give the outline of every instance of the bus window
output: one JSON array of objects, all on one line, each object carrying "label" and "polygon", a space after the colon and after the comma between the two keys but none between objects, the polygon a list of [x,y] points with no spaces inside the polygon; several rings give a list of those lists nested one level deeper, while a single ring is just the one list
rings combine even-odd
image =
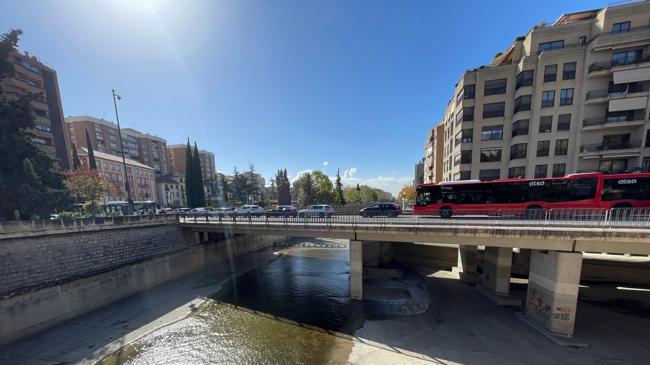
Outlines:
[{"label": "bus window", "polygon": [[544,197],[544,201],[549,202],[562,202],[567,201],[567,185],[565,180],[551,180],[546,182],[546,187]]},{"label": "bus window", "polygon": [[508,184],[498,183],[493,184],[491,189],[492,193],[492,199],[494,204],[506,204],[510,202],[510,196],[511,192],[510,192]]},{"label": "bus window", "polygon": [[597,178],[581,178],[577,179],[572,179],[568,180],[567,185],[567,197],[568,201],[582,200],[589,199],[593,199],[595,195],[597,182]]},{"label": "bus window", "polygon": [[455,188],[451,186],[441,186],[441,193],[442,203],[456,203],[457,201],[457,196],[455,190]]},{"label": "bus window", "polygon": [[530,201],[530,187],[528,182],[513,182],[513,183],[504,184],[508,186],[510,203],[524,203]]},{"label": "bus window", "polygon": [[602,200],[609,201],[625,199],[640,200],[646,200],[650,199],[650,179],[646,178],[622,178],[618,179],[605,179],[604,182],[602,196]]},{"label": "bus window", "polygon": [[417,206],[425,206],[437,203],[438,198],[439,194],[440,188],[436,186],[420,186],[417,188],[416,203]]},{"label": "bus window", "polygon": [[488,203],[488,197],[489,193],[485,186],[479,185],[455,186],[454,190],[456,194],[456,203],[461,204],[484,204]]}]

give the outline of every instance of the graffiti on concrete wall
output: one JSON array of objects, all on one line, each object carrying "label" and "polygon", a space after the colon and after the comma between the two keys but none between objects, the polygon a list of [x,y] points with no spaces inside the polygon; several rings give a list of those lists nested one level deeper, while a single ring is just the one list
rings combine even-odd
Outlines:
[{"label": "graffiti on concrete wall", "polygon": [[528,297],[527,310],[528,314],[544,325],[547,325],[551,317],[551,311],[552,307],[548,302],[547,293],[539,288],[531,285],[529,285],[527,299]]}]

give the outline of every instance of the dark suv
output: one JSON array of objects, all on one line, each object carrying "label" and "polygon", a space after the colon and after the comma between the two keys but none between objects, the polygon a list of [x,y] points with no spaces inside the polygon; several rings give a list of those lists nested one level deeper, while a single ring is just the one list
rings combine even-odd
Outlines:
[{"label": "dark suv", "polygon": [[360,215],[364,217],[380,216],[395,217],[399,216],[402,212],[401,208],[399,205],[392,203],[378,203],[366,208],[365,208],[360,211]]}]

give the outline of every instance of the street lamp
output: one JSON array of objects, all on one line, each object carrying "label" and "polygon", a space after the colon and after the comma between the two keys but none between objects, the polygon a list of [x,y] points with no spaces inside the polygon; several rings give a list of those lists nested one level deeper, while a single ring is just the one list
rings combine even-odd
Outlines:
[{"label": "street lamp", "polygon": [[133,207],[133,199],[132,201],[128,180],[127,168],[126,164],[123,144],[122,140],[121,129],[120,125],[118,112],[116,100],[121,100],[121,97],[116,93],[113,88],[112,92],[117,125],[118,129],[118,133],[120,145],[120,150],[121,150],[124,173],[125,181],[124,179],[125,190],[127,194],[127,201],[130,207]]}]

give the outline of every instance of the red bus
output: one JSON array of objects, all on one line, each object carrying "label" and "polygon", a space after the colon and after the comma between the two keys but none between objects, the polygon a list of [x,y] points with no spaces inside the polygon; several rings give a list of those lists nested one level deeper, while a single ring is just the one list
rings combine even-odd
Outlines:
[{"label": "red bus", "polygon": [[414,207],[414,215],[439,215],[445,219],[454,215],[473,214],[483,211],[488,215],[491,210],[495,215],[498,210],[520,210],[530,214],[561,208],[591,208],[600,209],[623,208],[639,208],[650,207],[650,173],[609,174],[597,173],[580,173],[557,178],[524,179],[520,178],[485,181],[460,181],[418,185],[416,191],[416,203]]}]

